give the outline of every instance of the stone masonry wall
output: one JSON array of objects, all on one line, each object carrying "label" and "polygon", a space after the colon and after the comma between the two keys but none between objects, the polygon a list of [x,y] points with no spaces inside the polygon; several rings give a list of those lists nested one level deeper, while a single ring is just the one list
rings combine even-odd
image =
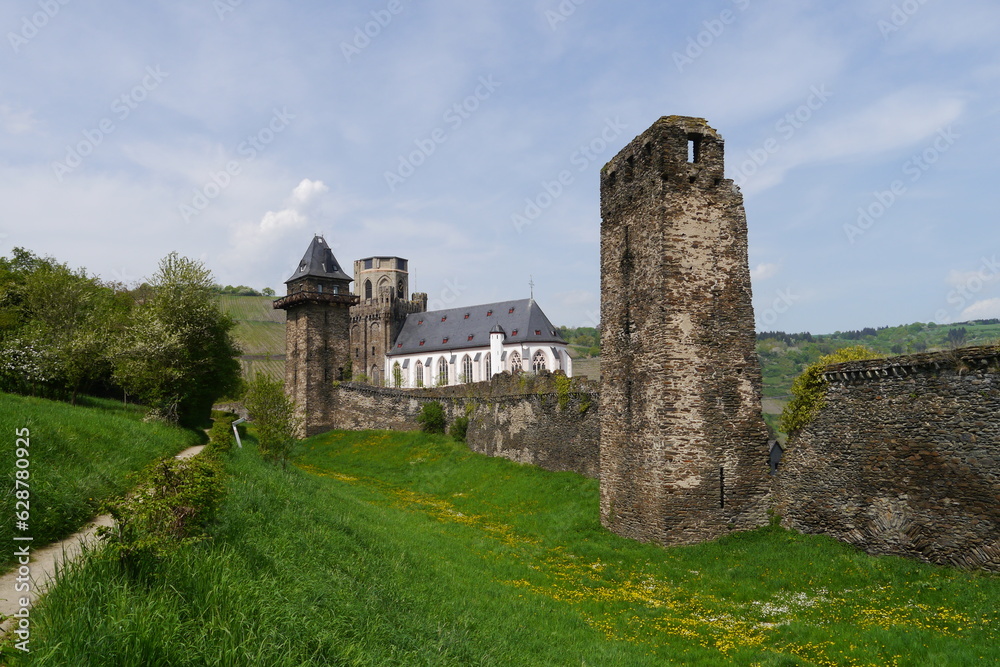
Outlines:
[{"label": "stone masonry wall", "polygon": [[724,178],[723,139],[702,119],[665,116],[629,144],[603,168],[601,178],[602,365],[601,510],[603,525],[622,536],[669,545],[710,540],[732,529],[749,529],[766,523],[766,502],[769,489],[767,435],[761,412],[761,375],[756,352],[747,249],[747,229],[741,194],[732,181]]},{"label": "stone masonry wall", "polygon": [[425,402],[438,401],[443,405],[449,424],[471,409],[467,441],[471,450],[487,455],[502,457],[554,471],[571,471],[595,478],[599,476],[599,395],[596,384],[582,379],[544,372],[537,375],[501,373],[490,382],[415,390],[400,390],[353,383],[343,383],[331,388],[331,428],[351,430],[377,429],[414,430],[420,428],[416,418]]},{"label": "stone masonry wall", "polygon": [[776,477],[776,509],[787,527],[810,533],[825,533],[875,554],[893,554],[935,563],[1000,571],[1000,345],[831,366],[824,375],[829,383],[823,408],[809,425],[791,439]]}]

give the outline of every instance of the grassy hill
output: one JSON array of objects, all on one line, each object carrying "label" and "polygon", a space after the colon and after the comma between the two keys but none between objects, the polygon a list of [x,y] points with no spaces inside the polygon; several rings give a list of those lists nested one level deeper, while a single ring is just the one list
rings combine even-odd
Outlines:
[{"label": "grassy hill", "polygon": [[371,432],[323,434],[303,442],[289,470],[264,465],[251,447],[232,453],[230,492],[211,542],[186,546],[178,556],[133,579],[108,559],[94,558],[68,572],[53,593],[33,612],[33,664],[305,665],[309,664],[404,665],[940,665],[996,664],[1000,659],[1000,578],[865,555],[829,539],[767,528],[696,546],[664,549],[619,538],[601,529],[598,517],[598,482],[570,473],[555,473],[477,454],[441,435]]},{"label": "grassy hill", "polygon": [[[0,542],[10,545],[15,534],[33,537],[32,548],[38,548],[73,533],[98,514],[104,501],[121,494],[129,488],[128,475],[143,468],[156,458],[171,455],[200,442],[199,434],[159,423],[142,423],[144,410],[115,401],[81,398],[81,405],[75,407],[64,403],[0,393],[0,431],[5,439],[2,460],[5,489],[0,506],[4,519],[0,526]],[[28,478],[30,519],[28,531],[16,531],[14,526],[16,470],[15,431],[26,428],[30,431]],[[0,557],[0,570],[12,563],[12,549],[6,549]]]}]

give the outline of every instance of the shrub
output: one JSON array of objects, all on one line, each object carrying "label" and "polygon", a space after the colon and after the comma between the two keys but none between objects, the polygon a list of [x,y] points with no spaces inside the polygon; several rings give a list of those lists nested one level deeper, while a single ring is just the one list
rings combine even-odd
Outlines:
[{"label": "shrub", "polygon": [[204,539],[225,494],[224,472],[221,462],[214,456],[205,453],[186,459],[165,458],[158,461],[137,477],[137,487],[124,498],[110,503],[105,507],[115,520],[114,526],[100,528],[97,534],[109,545],[109,554],[119,560],[130,574],[135,575],[148,565],[153,565],[164,556],[186,544]]},{"label": "shrub", "polygon": [[295,406],[285,393],[281,382],[272,379],[260,372],[247,384],[247,390],[243,402],[251,421],[255,424],[260,451],[265,460],[286,465],[299,430],[300,421],[295,414]]},{"label": "shrub", "polygon": [[456,440],[462,442],[466,442],[466,439],[469,422],[469,417],[463,416],[455,419],[448,431],[449,435]]},{"label": "shrub", "polygon": [[216,417],[208,434],[211,448],[216,451],[223,452],[229,452],[232,448],[235,442],[235,438],[233,432],[232,424],[236,417],[228,415],[223,417]]},{"label": "shrub", "polygon": [[804,428],[815,416],[822,407],[827,384],[822,377],[823,368],[831,364],[876,358],[878,354],[861,345],[844,348],[822,357],[816,362],[808,366],[799,377],[794,380],[791,389],[792,398],[782,412],[779,425],[782,430],[790,435]]},{"label": "shrub", "polygon": [[434,401],[423,404],[420,414],[416,418],[417,422],[421,424],[421,430],[428,433],[437,433],[444,434],[447,425],[443,407],[439,401]]}]

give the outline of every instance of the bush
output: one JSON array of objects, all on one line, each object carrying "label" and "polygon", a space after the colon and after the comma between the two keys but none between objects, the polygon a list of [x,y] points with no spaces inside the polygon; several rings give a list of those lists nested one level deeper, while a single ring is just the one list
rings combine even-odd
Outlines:
[{"label": "bush", "polygon": [[225,494],[224,472],[221,462],[214,456],[205,453],[186,459],[165,458],[158,461],[137,477],[137,487],[123,499],[109,503],[106,508],[115,520],[114,526],[100,528],[97,533],[109,546],[109,554],[118,559],[133,577],[146,566],[155,565],[161,558],[187,544],[205,539],[207,531]]},{"label": "bush", "polygon": [[420,413],[417,417],[417,422],[421,424],[421,430],[428,433],[437,433],[444,434],[446,429],[446,419],[443,408],[440,402],[432,401],[423,405]]},{"label": "bush", "polygon": [[827,385],[822,376],[823,369],[831,364],[876,358],[877,354],[866,347],[858,345],[841,349],[831,354],[822,357],[816,362],[808,366],[799,377],[794,380],[791,389],[792,398],[782,412],[779,424],[781,430],[790,435],[804,428],[815,416],[823,406],[823,399]]},{"label": "bush", "polygon": [[451,437],[460,442],[466,442],[466,439],[469,422],[469,417],[463,416],[455,419],[448,432]]},{"label": "bush", "polygon": [[247,385],[247,391],[242,401],[250,419],[254,423],[261,453],[264,459],[285,466],[293,448],[300,425],[300,421],[295,414],[295,406],[285,393],[281,382],[271,379],[260,372]]},{"label": "bush", "polygon": [[221,452],[229,452],[235,443],[235,439],[232,426],[235,416],[227,416],[221,417],[216,417],[208,434],[210,442],[210,446],[213,450]]}]

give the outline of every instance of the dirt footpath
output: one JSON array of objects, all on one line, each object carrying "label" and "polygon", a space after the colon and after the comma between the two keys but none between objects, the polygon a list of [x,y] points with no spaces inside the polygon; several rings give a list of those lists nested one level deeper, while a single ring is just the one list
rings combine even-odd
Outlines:
[{"label": "dirt footpath", "polygon": [[[110,515],[100,515],[76,534],[37,550],[31,549],[30,568],[30,591],[19,592],[16,587],[25,583],[23,575],[19,573],[19,566],[0,577],[0,616],[6,620],[0,625],[0,634],[6,633],[13,621],[12,616],[22,608],[20,599],[26,597],[31,605],[43,593],[61,564],[78,556],[83,544],[91,545],[97,540],[96,533],[100,526],[111,526],[113,522]],[[201,452],[205,445],[189,447],[175,456],[179,459],[189,458]],[[21,544],[31,545],[30,541]]]}]

